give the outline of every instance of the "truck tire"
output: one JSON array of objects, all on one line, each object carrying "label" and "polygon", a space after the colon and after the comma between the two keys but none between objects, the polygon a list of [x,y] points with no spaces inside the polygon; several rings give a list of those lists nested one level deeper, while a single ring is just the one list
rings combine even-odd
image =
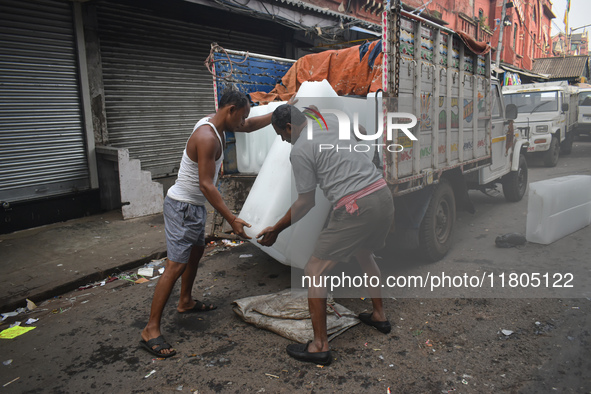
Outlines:
[{"label": "truck tire", "polygon": [[555,167],[558,162],[560,151],[560,145],[556,137],[552,137],[551,145],[548,151],[544,153],[543,162],[546,167]]},{"label": "truck tire", "polygon": [[437,261],[444,257],[450,248],[456,213],[455,199],[453,190],[448,180],[442,178],[436,188],[420,226],[419,233],[419,244],[420,252],[425,259],[431,262]]},{"label": "truck tire", "polygon": [[524,156],[520,154],[519,161],[519,166],[517,171],[512,171],[508,174],[504,176],[502,180],[503,192],[505,199],[510,202],[517,202],[521,200],[525,194],[528,183],[528,171],[527,162]]},{"label": "truck tire", "polygon": [[568,155],[572,152],[572,148],[574,140],[574,134],[571,130],[571,132],[567,133],[565,139],[562,143],[560,147],[560,154]]}]

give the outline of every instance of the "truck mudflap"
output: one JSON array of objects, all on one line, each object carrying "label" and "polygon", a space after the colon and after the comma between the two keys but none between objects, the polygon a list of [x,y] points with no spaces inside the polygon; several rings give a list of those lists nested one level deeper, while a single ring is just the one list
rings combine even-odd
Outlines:
[{"label": "truck mudflap", "polygon": [[511,171],[516,171],[519,169],[521,150],[523,148],[528,148],[526,147],[530,145],[529,144],[527,140],[517,140],[515,143],[513,152],[511,167]]}]

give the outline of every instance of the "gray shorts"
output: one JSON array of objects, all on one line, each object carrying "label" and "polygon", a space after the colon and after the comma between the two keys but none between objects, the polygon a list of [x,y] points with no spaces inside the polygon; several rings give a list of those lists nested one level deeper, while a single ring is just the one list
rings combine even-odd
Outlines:
[{"label": "gray shorts", "polygon": [[203,206],[194,205],[189,203],[177,201],[166,196],[164,202],[164,206],[163,210],[164,216],[167,247],[167,256],[169,260],[179,263],[188,263],[193,246],[205,246],[205,227],[207,215],[206,208]]},{"label": "gray shorts", "polygon": [[368,250],[373,251],[383,248],[394,218],[394,207],[392,195],[387,186],[367,196],[361,198],[356,201],[359,208],[358,214],[349,214],[344,206],[331,212],[329,223],[322,231],[315,246],[313,256],[322,260],[329,260],[337,262],[346,262],[356,253],[361,250]]}]

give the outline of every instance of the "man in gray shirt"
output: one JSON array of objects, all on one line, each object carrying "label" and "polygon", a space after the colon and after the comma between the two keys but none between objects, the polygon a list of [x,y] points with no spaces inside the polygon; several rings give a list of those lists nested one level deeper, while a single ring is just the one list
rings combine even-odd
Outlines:
[{"label": "man in gray shirt", "polygon": [[[274,225],[263,230],[258,236],[260,245],[269,246],[274,244],[280,232],[306,215],[315,206],[315,192],[317,184],[333,206],[329,222],[320,234],[311,257],[306,266],[304,274],[312,279],[308,291],[308,300],[314,335],[314,339],[306,344],[292,344],[287,347],[288,354],[298,360],[328,365],[332,360],[328,342],[326,316],[326,303],[327,291],[321,280],[339,262],[346,262],[352,257],[356,258],[366,275],[381,278],[381,273],[373,257],[373,251],[383,247],[394,217],[394,208],[392,196],[383,177],[366,154],[355,150],[356,142],[353,138],[346,140],[339,140],[338,122],[335,116],[321,113],[314,107],[307,109],[312,117],[325,122],[313,123],[312,138],[305,132],[308,122],[306,116],[295,107],[285,104],[275,110],[272,117],[272,124],[277,134],[293,145],[290,155],[298,197],[284,216]],[[391,326],[384,313],[380,286],[367,287],[372,300],[373,312],[358,315],[361,321],[376,328],[384,333],[390,332]]]}]

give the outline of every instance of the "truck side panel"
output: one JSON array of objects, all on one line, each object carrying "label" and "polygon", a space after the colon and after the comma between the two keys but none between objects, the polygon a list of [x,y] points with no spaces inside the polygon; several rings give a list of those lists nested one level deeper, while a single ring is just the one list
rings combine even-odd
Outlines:
[{"label": "truck side panel", "polygon": [[402,17],[401,22],[399,49],[401,58],[399,64],[399,96],[397,112],[411,113],[417,117],[418,123],[411,131],[418,141],[412,141],[400,130],[393,142],[404,146],[403,152],[385,152],[386,176],[390,183],[398,184],[420,179],[428,174],[474,162],[480,162],[484,165],[490,157],[491,140],[490,88],[490,56],[477,56],[470,52],[458,37],[442,31],[435,26],[430,26]]}]

